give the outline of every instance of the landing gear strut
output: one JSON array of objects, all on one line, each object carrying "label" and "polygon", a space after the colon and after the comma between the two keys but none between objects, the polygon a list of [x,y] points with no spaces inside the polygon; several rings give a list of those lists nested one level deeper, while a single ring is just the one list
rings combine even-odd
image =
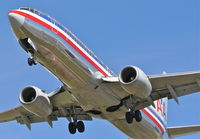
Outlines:
[{"label": "landing gear strut", "polygon": [[83,122],[84,121],[79,121],[77,120],[77,116],[75,111],[75,107],[73,106],[72,106],[69,113],[72,113],[69,115],[71,115],[69,119],[68,119],[70,122],[68,126],[69,131],[71,134],[75,134],[78,129],[78,132],[83,133],[85,130],[85,126]]},{"label": "landing gear strut", "polygon": [[75,134],[77,130],[81,133],[83,133],[85,130],[85,126],[83,122],[84,121],[77,121],[79,122],[75,121],[77,122],[70,122],[68,126],[69,130],[69,131],[71,134]]},{"label": "landing gear strut", "polygon": [[37,64],[33,58],[28,58],[28,64],[29,66],[36,65]]}]

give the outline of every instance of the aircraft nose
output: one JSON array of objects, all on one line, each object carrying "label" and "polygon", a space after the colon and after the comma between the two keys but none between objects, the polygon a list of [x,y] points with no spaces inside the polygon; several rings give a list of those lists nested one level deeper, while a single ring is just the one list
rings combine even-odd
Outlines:
[{"label": "aircraft nose", "polygon": [[15,13],[10,12],[8,15],[9,20],[11,25],[13,26],[11,27],[18,27],[18,28],[22,26],[24,23],[25,17],[22,16]]}]

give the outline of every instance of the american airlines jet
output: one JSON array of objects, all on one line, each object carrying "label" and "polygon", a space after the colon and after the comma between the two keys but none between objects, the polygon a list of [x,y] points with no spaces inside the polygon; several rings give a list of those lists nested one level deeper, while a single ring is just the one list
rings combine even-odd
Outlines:
[{"label": "american airlines jet", "polygon": [[182,136],[194,133],[200,132],[200,126],[171,127],[167,127],[167,119],[168,99],[173,99],[179,104],[178,97],[198,92],[200,92],[200,72],[185,73],[179,74],[167,74],[151,76],[146,75],[141,69],[135,66],[129,65],[122,69],[118,76],[116,75],[82,42],[67,28],[47,14],[35,9],[24,7],[11,11],[7,14],[14,34],[21,47],[29,54],[28,63],[31,66],[41,64],[59,80],[64,84],[57,89],[47,94],[42,90],[34,86],[27,86],[20,92],[19,99],[21,106],[0,113],[0,122],[6,122],[14,120],[21,124],[25,124],[31,131],[31,124],[41,122],[47,122],[52,128],[53,122],[63,117],[69,120],[68,128],[70,133],[74,135],[77,131],[81,133],[85,131],[84,120],[92,120],[92,118],[100,118],[108,121],[128,136],[137,139],[165,139]]}]

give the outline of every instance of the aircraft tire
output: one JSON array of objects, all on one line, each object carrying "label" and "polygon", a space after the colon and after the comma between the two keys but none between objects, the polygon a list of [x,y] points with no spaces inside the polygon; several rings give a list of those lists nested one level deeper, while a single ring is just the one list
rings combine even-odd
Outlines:
[{"label": "aircraft tire", "polygon": [[85,130],[85,126],[83,122],[84,121],[78,121],[77,124],[77,128],[80,133],[83,133]]},{"label": "aircraft tire", "polygon": [[29,66],[36,65],[37,65],[37,64],[34,59],[30,58],[28,58],[28,64]]},{"label": "aircraft tire", "polygon": [[125,116],[127,123],[131,124],[133,122],[134,114],[133,112],[126,112]]},{"label": "aircraft tire", "polygon": [[76,126],[74,122],[70,122],[68,126],[69,131],[71,134],[75,134],[76,132]]},{"label": "aircraft tire", "polygon": [[31,58],[28,58],[28,65],[31,66],[33,65],[33,62]]},{"label": "aircraft tire", "polygon": [[142,120],[142,115],[140,111],[138,110],[136,111],[135,112],[135,119],[137,122],[141,122]]}]

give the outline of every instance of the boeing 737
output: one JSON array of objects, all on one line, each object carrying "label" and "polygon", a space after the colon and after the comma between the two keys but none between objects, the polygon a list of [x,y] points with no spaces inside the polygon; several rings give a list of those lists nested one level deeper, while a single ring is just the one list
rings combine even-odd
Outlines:
[{"label": "boeing 737", "polygon": [[43,66],[59,80],[64,84],[53,92],[47,93],[35,86],[27,86],[20,92],[19,99],[21,106],[0,113],[0,122],[6,122],[16,120],[18,123],[26,125],[31,131],[31,124],[41,122],[47,122],[52,128],[53,122],[61,118],[67,118],[69,122],[68,127],[70,133],[74,135],[77,131],[83,133],[85,130],[84,120],[92,120],[92,118],[97,118],[107,120],[129,137],[137,139],[167,139],[186,135],[194,133],[200,132],[200,126],[171,127],[167,127],[167,118],[168,100],[173,99],[179,104],[179,97],[198,92],[200,92],[200,72],[193,72],[174,74],[166,74],[150,76],[145,74],[141,69],[135,66],[129,65],[122,69],[118,76],[115,74],[82,42],[67,28],[47,14],[35,9],[26,7],[13,10],[8,13],[8,17],[14,34],[21,47],[29,54],[28,63],[31,66],[39,64]]}]

